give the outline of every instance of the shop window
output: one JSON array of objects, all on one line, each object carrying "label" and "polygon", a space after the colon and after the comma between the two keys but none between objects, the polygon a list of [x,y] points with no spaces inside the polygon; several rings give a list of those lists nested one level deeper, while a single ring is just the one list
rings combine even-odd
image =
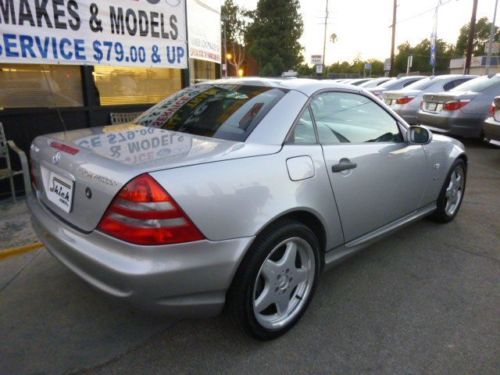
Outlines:
[{"label": "shop window", "polygon": [[190,59],[191,77],[191,84],[205,81],[210,80],[215,80],[217,77],[216,73],[216,69],[218,69],[218,65],[212,62],[194,59]]},{"label": "shop window", "polygon": [[0,109],[10,108],[43,107],[77,107],[83,105],[81,78],[81,71],[79,66],[61,65],[0,64]]},{"label": "shop window", "polygon": [[181,89],[182,85],[181,80],[181,69],[155,68],[134,68],[124,67],[94,66],[94,78],[97,89],[99,93],[101,105],[151,104],[156,103]]}]

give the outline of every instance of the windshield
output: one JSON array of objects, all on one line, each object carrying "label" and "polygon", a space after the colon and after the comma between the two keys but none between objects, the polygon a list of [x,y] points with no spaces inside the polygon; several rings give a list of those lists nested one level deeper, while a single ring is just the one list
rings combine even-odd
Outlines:
[{"label": "windshield", "polygon": [[451,92],[458,91],[464,91],[480,92],[485,90],[495,85],[500,83],[500,75],[496,75],[492,77],[483,76],[473,79],[455,87],[449,91]]},{"label": "windshield", "polygon": [[275,104],[286,94],[287,90],[269,87],[232,84],[201,84],[184,89],[156,105],[137,118],[134,122],[143,126],[154,127],[196,135],[244,142],[252,131]]}]

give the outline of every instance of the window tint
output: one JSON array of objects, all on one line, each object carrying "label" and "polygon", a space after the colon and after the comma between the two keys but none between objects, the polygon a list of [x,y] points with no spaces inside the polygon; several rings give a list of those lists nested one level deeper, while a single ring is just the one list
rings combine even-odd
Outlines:
[{"label": "window tint", "polygon": [[421,80],[421,78],[416,78],[418,79],[410,80],[409,80],[403,83],[403,87],[406,87]]},{"label": "window tint", "polygon": [[455,87],[450,91],[466,91],[481,92],[495,85],[500,85],[500,75],[496,75],[492,77],[483,76],[473,79]]},{"label": "window tint", "polygon": [[155,127],[192,134],[238,141],[244,141],[267,113],[285,94],[287,90],[268,87],[245,85],[228,85],[201,84],[184,89],[153,107],[137,118],[135,122],[141,125]]},{"label": "window tint", "polygon": [[353,143],[376,142],[402,142],[402,138],[396,120],[383,109],[369,98],[357,94],[336,92],[330,92],[316,96],[311,103],[312,112],[316,122],[320,142],[324,144]]},{"label": "window tint", "polygon": [[301,116],[291,134],[290,133],[288,144],[316,144],[316,136],[312,119],[309,108],[307,108]]},{"label": "window tint", "polygon": [[443,88],[445,90],[443,91],[448,91],[461,84],[471,79],[469,78],[462,78],[460,79],[456,79],[449,82],[445,84]]},{"label": "window tint", "polygon": [[427,77],[429,78],[422,79],[415,82],[413,82],[407,86],[405,86],[409,89],[418,90],[425,90],[432,86],[436,81],[434,77]]}]

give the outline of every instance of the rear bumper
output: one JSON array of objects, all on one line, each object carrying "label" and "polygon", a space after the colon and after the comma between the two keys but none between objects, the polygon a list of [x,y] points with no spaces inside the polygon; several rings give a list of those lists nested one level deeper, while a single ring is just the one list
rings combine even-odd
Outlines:
[{"label": "rear bumper", "polygon": [[481,136],[483,120],[482,118],[474,117],[465,117],[463,113],[459,113],[451,115],[447,113],[443,114],[439,113],[428,113],[420,110],[418,113],[418,123],[428,128],[432,131],[440,133],[459,136],[467,138],[478,138]]},{"label": "rear bumper", "polygon": [[205,317],[218,315],[224,306],[226,292],[230,285],[237,268],[246,250],[252,242],[252,237],[213,242],[206,240],[183,244],[151,247],[135,245],[115,239],[97,231],[83,233],[65,224],[57,218],[31,194],[26,201],[31,212],[33,226],[39,238],[49,251],[53,255],[77,275],[96,288],[107,294],[129,302],[139,308],[179,317]]},{"label": "rear bumper", "polygon": [[500,146],[500,123],[496,121],[491,117],[486,120],[485,121],[483,125],[483,132],[485,141],[497,146]]}]

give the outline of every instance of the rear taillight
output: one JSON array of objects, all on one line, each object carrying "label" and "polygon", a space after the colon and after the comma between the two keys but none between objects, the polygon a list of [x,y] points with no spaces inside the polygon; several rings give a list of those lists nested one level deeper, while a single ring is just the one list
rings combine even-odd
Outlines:
[{"label": "rear taillight", "polygon": [[489,114],[492,116],[496,115],[495,114],[496,108],[494,102],[493,102],[490,107],[489,110]]},{"label": "rear taillight", "polygon": [[458,110],[462,108],[470,102],[470,100],[458,100],[454,101],[449,101],[443,104],[443,110],[449,111],[453,111]]},{"label": "rear taillight", "polygon": [[50,144],[51,147],[63,152],[73,155],[77,154],[79,151],[79,149],[62,143],[54,141],[53,140]]},{"label": "rear taillight", "polygon": [[403,105],[407,104],[412,101],[415,97],[413,96],[406,96],[404,97],[403,97],[396,99],[396,104]]},{"label": "rear taillight", "polygon": [[128,183],[116,196],[107,210],[97,228],[105,233],[128,242],[143,245],[158,245],[188,242],[201,240],[205,238],[174,200],[149,174],[139,176]]}]

